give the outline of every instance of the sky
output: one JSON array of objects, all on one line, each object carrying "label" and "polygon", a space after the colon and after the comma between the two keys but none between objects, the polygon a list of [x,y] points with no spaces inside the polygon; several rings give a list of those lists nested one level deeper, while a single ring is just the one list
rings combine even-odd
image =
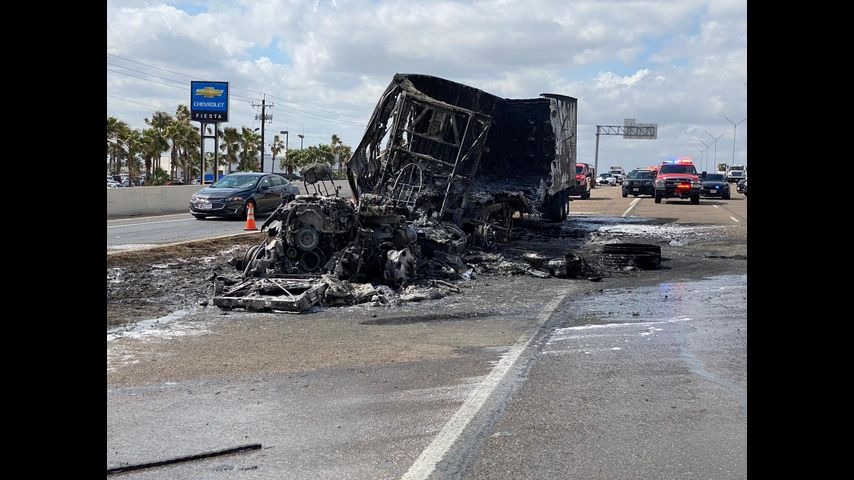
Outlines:
[{"label": "sky", "polygon": [[673,0],[669,1],[599,0],[244,0],[184,1],[108,0],[107,5],[107,113],[137,129],[147,128],[144,120],[159,110],[174,114],[178,103],[189,104],[190,80],[227,81],[230,87],[229,122],[220,126],[256,128],[262,98],[275,106],[266,111],[274,117],[265,126],[265,143],[271,144],[273,135],[287,129],[289,148],[300,148],[300,132],[305,146],[329,143],[333,133],[354,148],[361,140],[369,117],[395,73],[420,73],[460,82],[506,98],[535,98],[546,92],[578,98],[578,161],[594,164],[597,125],[623,125],[625,119],[658,124],[657,140],[627,140],[619,136],[599,136],[599,172],[614,164],[629,169],[659,164],[663,160],[690,156],[701,169],[714,170],[715,163],[747,164],[747,35],[746,0]]}]

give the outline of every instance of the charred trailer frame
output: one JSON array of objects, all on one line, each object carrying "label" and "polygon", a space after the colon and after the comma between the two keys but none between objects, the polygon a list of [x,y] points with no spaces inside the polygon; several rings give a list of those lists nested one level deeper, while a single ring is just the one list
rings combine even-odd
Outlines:
[{"label": "charred trailer frame", "polygon": [[475,88],[433,76],[397,73],[383,94],[374,111],[361,141],[347,162],[348,179],[355,199],[366,193],[378,195],[397,206],[406,206],[416,216],[423,215],[459,225],[483,238],[491,232],[509,234],[515,212],[530,213],[536,210],[545,214],[553,221],[565,220],[568,210],[568,192],[575,184],[577,100],[563,95],[543,94],[541,99],[504,99]]}]

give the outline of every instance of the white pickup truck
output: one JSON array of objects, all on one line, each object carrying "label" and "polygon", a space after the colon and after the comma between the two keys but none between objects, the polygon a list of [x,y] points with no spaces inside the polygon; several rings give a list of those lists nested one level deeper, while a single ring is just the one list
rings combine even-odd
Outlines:
[{"label": "white pickup truck", "polygon": [[734,165],[730,166],[726,174],[726,180],[729,182],[738,182],[738,181],[746,178],[746,171],[744,166]]}]

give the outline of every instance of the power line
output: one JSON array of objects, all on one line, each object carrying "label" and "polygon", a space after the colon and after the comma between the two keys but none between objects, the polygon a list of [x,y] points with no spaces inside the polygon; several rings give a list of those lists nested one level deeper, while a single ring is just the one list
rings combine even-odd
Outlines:
[{"label": "power line", "polygon": [[157,109],[163,111],[167,110],[167,109],[161,106],[157,106],[145,103],[114,95],[108,94],[106,95],[109,97],[116,98],[116,99],[145,106]]},{"label": "power line", "polygon": [[108,68],[106,70],[116,73],[148,81],[153,83],[179,89],[184,90],[187,88],[181,86],[160,82],[149,78],[143,77],[129,73],[114,69]]},{"label": "power line", "polygon": [[[148,64],[135,60],[117,55],[108,53],[107,55],[122,59],[128,61],[145,66],[170,73],[178,75],[194,80],[197,78],[184,73],[178,72],[160,67],[154,65]],[[233,85],[230,85],[230,88],[235,89],[243,90],[263,95],[265,93],[258,91]]]},{"label": "power line", "polygon": [[169,81],[174,83],[178,83],[184,85],[189,85],[189,82],[180,80],[177,80],[148,73],[143,71],[130,68],[126,66],[107,62],[107,65],[118,67],[134,72]]},{"label": "power line", "polygon": [[[114,63],[107,62],[107,65],[110,65],[128,70],[152,77],[157,78],[181,85],[183,86],[180,88],[187,88],[190,86],[190,82],[183,80],[176,80],[171,78],[163,77],[131,68],[123,65],[118,65]],[[107,70],[143,80],[147,80],[161,85],[165,85],[165,83],[155,82],[149,78],[141,77],[135,75],[131,75],[122,71],[107,68]],[[231,98],[237,98],[251,102],[254,99],[240,95],[232,94]],[[173,85],[166,85],[172,87]]]},{"label": "power line", "polygon": [[332,110],[328,110],[320,107],[300,103],[292,100],[288,100],[271,94],[268,94],[269,97],[281,100],[281,101],[298,105],[309,108],[311,108],[332,114],[345,117],[349,117],[358,120],[363,120],[363,118],[358,116],[343,114]]},{"label": "power line", "polygon": [[170,70],[152,65],[141,62],[125,57],[113,54],[107,53],[107,55],[122,59],[127,61],[145,66],[170,73],[172,73],[177,75],[186,77],[192,80],[195,78],[183,73]]},{"label": "power line", "polygon": [[[364,121],[363,117],[354,116],[323,108],[286,99],[270,94],[266,94],[269,97],[281,100],[285,102],[316,110],[341,117],[345,117],[360,121]],[[170,73],[191,79],[195,78],[187,74],[144,63],[125,57],[108,53],[107,55],[141,65]],[[263,92],[242,87],[235,85],[230,85],[230,89],[236,89],[243,90],[261,95],[266,95]],[[121,65],[111,64],[123,68],[159,78],[165,79],[166,78],[132,69]],[[232,95],[232,97],[239,98],[249,101],[254,101],[253,99],[236,95]],[[363,126],[359,123],[347,122],[345,119],[338,122],[346,123],[357,126]],[[312,113],[307,111],[298,109],[293,109],[308,114]],[[316,118],[330,120],[323,117],[316,116]],[[179,82],[173,79],[167,79],[174,82]]]}]

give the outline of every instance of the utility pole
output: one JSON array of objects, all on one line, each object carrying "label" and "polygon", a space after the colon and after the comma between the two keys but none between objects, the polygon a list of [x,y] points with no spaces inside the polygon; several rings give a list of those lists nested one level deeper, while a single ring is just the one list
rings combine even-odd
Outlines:
[{"label": "utility pole", "polygon": [[289,132],[288,130],[284,130],[279,132],[281,133],[279,134],[284,134],[285,136],[285,156],[284,154],[286,169],[286,173],[290,174],[291,172],[287,171],[289,166],[288,159],[288,136]]},{"label": "utility pole", "polygon": [[[263,93],[261,104],[252,104],[253,107],[261,107],[261,115],[256,115],[256,120],[261,120],[261,131],[260,154],[261,155],[260,160],[261,172],[264,172],[264,158],[265,122],[269,120],[272,121],[272,113],[268,117],[266,113],[266,108],[268,107],[272,108],[276,105],[266,103],[266,95]],[[271,164],[271,172],[273,170]]]},{"label": "utility pole", "polygon": [[742,120],[738,122],[734,122],[725,115],[721,114],[720,116],[724,118],[733,125],[733,147],[732,160],[731,165],[735,165],[734,156],[735,158],[736,136],[736,132],[737,126],[744,122],[746,119],[746,117],[742,119]]}]

